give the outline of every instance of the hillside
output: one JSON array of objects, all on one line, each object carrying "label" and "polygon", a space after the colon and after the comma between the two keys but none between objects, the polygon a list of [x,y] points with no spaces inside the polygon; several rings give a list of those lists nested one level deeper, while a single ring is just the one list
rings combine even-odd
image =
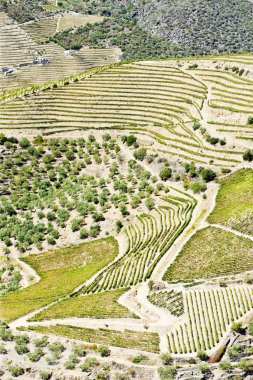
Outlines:
[{"label": "hillside", "polygon": [[253,372],[253,149],[253,104],[252,3],[247,1],[133,0],[38,0],[0,0],[0,354],[0,379],[5,380],[16,378],[23,380],[226,380],[250,380]]},{"label": "hillside", "polygon": [[224,0],[220,1],[214,0],[182,0],[178,1],[156,0],[147,1],[133,0],[122,0],[103,2],[86,2],[85,12],[98,13],[109,17],[101,25],[97,24],[86,28],[80,28],[74,33],[63,33],[56,36],[56,40],[65,47],[76,46],[82,41],[93,46],[104,46],[108,43],[112,46],[118,46],[123,52],[124,59],[139,59],[157,57],[179,56],[178,57],[250,51],[253,49],[252,40],[253,27],[252,23],[253,5],[249,0],[232,1]]}]

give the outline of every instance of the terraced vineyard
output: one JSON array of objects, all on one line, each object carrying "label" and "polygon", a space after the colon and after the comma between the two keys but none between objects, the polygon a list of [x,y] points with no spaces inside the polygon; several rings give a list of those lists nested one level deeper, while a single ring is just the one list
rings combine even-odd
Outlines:
[{"label": "terraced vineyard", "polygon": [[14,23],[12,19],[7,16],[4,12],[0,12],[0,45],[2,52],[0,56],[0,66],[9,66],[21,64],[30,60],[34,59],[37,55],[37,44],[30,38],[28,34],[19,27],[18,24]]},{"label": "terraced vineyard", "polygon": [[253,305],[253,286],[232,286],[227,288],[220,288],[186,291],[184,298],[184,305],[186,312],[186,322],[182,324],[176,329],[171,331],[168,336],[169,345],[169,349],[171,353],[179,354],[195,352],[199,350],[210,350],[219,342],[232,322],[240,318],[246,313],[252,309]]},{"label": "terraced vineyard", "polygon": [[[66,51],[50,38],[58,31],[97,21],[102,21],[106,12],[101,16],[56,12],[71,5],[50,2],[55,13],[47,13],[49,17],[18,24],[4,13],[0,13],[0,61],[0,148],[2,157],[0,161],[0,257],[0,284],[4,294],[0,298],[0,317],[14,328],[25,329],[29,334],[46,332],[70,339],[80,339],[90,343],[112,345],[113,360],[119,356],[130,365],[156,368],[162,361],[156,356],[161,350],[163,364],[171,361],[169,354],[191,356],[201,350],[212,356],[233,339],[232,322],[244,322],[253,310],[252,164],[253,160],[253,55],[248,54],[213,57],[120,62],[122,51],[105,42],[100,49],[74,45],[72,51]],[[153,354],[152,361],[143,354],[131,358],[129,350],[143,350]],[[106,357],[111,353],[111,348],[101,346],[97,352]],[[0,323],[0,333],[8,334],[8,328]],[[74,370],[76,363],[66,363],[69,371]],[[91,3],[88,13],[95,11]],[[95,378],[107,378],[104,373]],[[84,364],[84,371],[91,370]],[[168,365],[165,371],[173,371]]]},{"label": "terraced vineyard", "polygon": [[[0,55],[0,67],[6,68],[13,71],[10,74],[6,75],[0,71],[0,78],[1,82],[0,95],[14,89],[36,84],[38,85],[47,82],[59,80],[71,75],[77,74],[94,67],[101,66],[119,61],[119,54],[118,50],[113,48],[97,49],[83,49],[70,55],[66,55],[64,49],[55,43],[42,44],[42,40],[37,36],[40,32],[43,36],[46,28],[48,34],[52,32],[57,23],[57,18],[44,19],[37,22],[28,23],[22,26],[16,23],[3,12],[0,12],[0,49],[5,53]],[[43,64],[34,64],[33,61],[40,58],[49,61]]]},{"label": "terraced vineyard", "polygon": [[47,41],[49,37],[53,36],[57,32],[72,28],[76,28],[79,26],[86,25],[87,23],[91,24],[97,22],[102,21],[104,17],[93,15],[83,15],[72,12],[74,13],[58,14],[54,16],[21,24],[21,28],[27,32],[36,42],[41,43]]},{"label": "terraced vineyard", "polygon": [[151,275],[156,265],[171,246],[176,239],[189,223],[196,201],[187,197],[178,197],[168,196],[166,199],[168,203],[164,206],[160,207],[149,214],[143,214],[138,217],[138,223],[133,223],[125,230],[128,240],[128,249],[122,257],[113,263],[104,271],[88,286],[83,289],[83,293],[91,293],[131,286],[148,279]]},{"label": "terraced vineyard", "polygon": [[184,313],[183,296],[182,292],[178,291],[170,290],[172,291],[162,291],[154,293],[148,296],[149,301],[159,307],[161,307],[167,309],[171,314],[176,316],[179,317]]},{"label": "terraced vineyard", "polygon": [[21,28],[25,31],[30,35],[32,39],[38,43],[42,43],[44,42],[50,37],[56,33],[58,20],[56,17],[50,17],[52,18],[47,18],[36,21],[32,21],[24,24],[22,25],[21,23]]},{"label": "terraced vineyard", "polygon": [[195,124],[203,122],[202,108],[207,96],[207,86],[193,75],[191,71],[187,72],[174,66],[172,61],[164,62],[135,63],[112,67],[94,74],[89,78],[78,79],[66,86],[54,88],[52,90],[40,93],[36,97],[28,97],[25,101],[18,99],[1,105],[1,114],[0,125],[1,129],[15,128],[50,129],[50,132],[63,130],[67,127],[76,129],[95,128],[106,128],[135,130],[137,134],[147,136],[152,139],[156,150],[172,155],[202,163],[211,163],[217,166],[234,166],[240,163],[242,159],[242,150],[210,147],[200,134],[192,129]]}]

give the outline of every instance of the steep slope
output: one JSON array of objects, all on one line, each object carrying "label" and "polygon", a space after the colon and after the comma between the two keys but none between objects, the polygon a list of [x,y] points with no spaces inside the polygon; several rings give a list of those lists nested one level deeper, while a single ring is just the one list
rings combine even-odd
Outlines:
[{"label": "steep slope", "polygon": [[177,56],[201,55],[249,51],[253,50],[252,34],[253,30],[252,18],[253,12],[253,4],[248,0],[224,0],[220,1],[214,0],[153,0],[149,1],[133,0],[109,0],[105,1],[86,1],[84,11],[95,14],[110,16],[100,24],[91,25],[87,28],[80,28],[74,33],[62,33],[57,36],[57,41],[65,47],[72,46],[76,43],[87,42],[92,46],[102,46],[107,44],[120,47],[125,59]]}]

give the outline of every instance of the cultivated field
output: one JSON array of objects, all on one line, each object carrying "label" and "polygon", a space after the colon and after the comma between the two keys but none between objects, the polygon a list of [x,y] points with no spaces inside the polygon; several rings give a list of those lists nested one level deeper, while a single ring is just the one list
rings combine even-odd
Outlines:
[{"label": "cultivated field", "polygon": [[118,252],[117,242],[113,238],[109,238],[66,248],[53,250],[37,255],[32,255],[22,260],[34,268],[40,277],[39,282],[15,293],[0,297],[0,319],[10,321],[59,299],[70,293],[101,269],[117,256]]},{"label": "cultivated field", "polygon": [[[207,76],[201,76],[205,70],[191,69],[194,63],[182,64],[171,61],[139,62],[114,66],[93,73],[89,78],[85,77],[76,78],[63,87],[55,85],[53,89],[39,93],[36,97],[28,97],[24,100],[17,99],[1,105],[1,114],[0,127],[4,130],[10,128],[20,128],[29,129],[48,128],[59,131],[68,128],[78,129],[93,128],[109,128],[115,130],[134,130],[138,135],[147,136],[154,145],[155,149],[171,156],[176,156],[186,160],[191,160],[201,164],[210,164],[216,166],[235,167],[241,163],[244,149],[250,146],[250,140],[246,139],[237,139],[232,133],[228,135],[220,131],[222,125],[226,125],[229,119],[241,132],[243,137],[245,131],[250,139],[251,128],[247,123],[247,119],[251,112],[249,107],[247,112],[237,109],[223,109],[223,103],[212,103],[212,83]],[[249,78],[243,78],[236,74],[224,71],[225,61],[220,69],[221,75],[225,76],[230,84],[238,83],[237,92],[253,91],[253,80]],[[207,66],[213,66],[212,60],[201,63]],[[218,70],[209,70],[215,74]]]},{"label": "cultivated field", "polygon": [[216,199],[216,205],[208,219],[209,222],[214,224],[216,223],[233,228],[243,233],[250,234],[252,235],[253,231],[253,226],[252,222],[253,214],[253,172],[251,168],[246,170],[241,170],[226,178],[221,181],[221,187]]},{"label": "cultivated field", "polygon": [[[0,319],[8,323],[10,328],[0,321],[0,354],[13,356],[14,368],[3,358],[4,380],[17,373],[28,376],[28,358],[34,365],[31,373],[44,380],[69,375],[78,380],[84,371],[97,379],[137,379],[158,380],[158,371],[162,380],[187,378],[174,375],[179,368],[171,367],[172,363],[184,366],[209,358],[212,363],[229,354],[230,347],[250,323],[253,310],[253,148],[253,55],[247,54],[211,57],[120,62],[122,51],[108,44],[102,50],[80,45],[67,52],[49,38],[59,31],[103,20],[102,16],[62,13],[20,24],[0,12],[0,47],[5,53],[0,55],[0,264]],[[223,379],[205,370],[202,362],[194,378]],[[31,340],[47,333],[49,345]],[[111,362],[97,363],[99,354],[104,360],[112,354]],[[49,375],[39,375],[39,371],[53,368]],[[73,350],[72,340],[79,344],[79,349]],[[63,343],[54,345],[55,335]],[[63,5],[50,3],[56,10]],[[79,357],[87,355],[82,365]],[[25,330],[23,337],[15,336]],[[19,357],[22,365],[18,372]]]},{"label": "cultivated field", "polygon": [[167,281],[177,281],[186,282],[198,279],[209,278],[240,273],[247,271],[253,270],[253,258],[252,254],[253,246],[253,241],[242,236],[239,236],[225,230],[213,227],[207,227],[198,231],[186,244],[172,265],[168,269],[164,278]]},{"label": "cultivated field", "polygon": [[[56,31],[58,21],[55,17],[47,19],[43,19],[37,22],[29,22],[21,25],[16,23],[4,13],[0,11],[0,49],[5,53],[0,55],[0,68],[6,68],[12,71],[7,75],[0,70],[0,96],[11,90],[31,85],[42,84],[46,82],[55,81],[59,80],[71,75],[77,74],[94,67],[101,66],[119,61],[119,54],[118,49],[111,48],[103,49],[81,49],[80,51],[71,53],[71,55],[66,55],[64,49],[53,42],[45,43],[45,37],[48,37]],[[37,59],[46,59],[45,63],[33,63]],[[65,20],[64,16],[61,20]]]}]

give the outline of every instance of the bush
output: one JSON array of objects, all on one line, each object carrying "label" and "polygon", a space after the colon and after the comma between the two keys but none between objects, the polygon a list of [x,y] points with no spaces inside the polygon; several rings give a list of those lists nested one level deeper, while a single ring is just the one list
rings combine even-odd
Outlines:
[{"label": "bush", "polygon": [[190,183],[189,188],[190,189],[192,190],[194,194],[202,192],[206,190],[206,188],[207,188],[205,183],[203,183],[196,181],[198,182],[194,182]]},{"label": "bush", "polygon": [[110,356],[111,352],[109,348],[106,346],[100,346],[98,349],[98,351],[102,357],[106,357]]},{"label": "bush", "polygon": [[213,137],[209,137],[211,136],[207,137],[206,141],[210,143],[211,145],[215,145],[219,142],[219,138]]},{"label": "bush", "polygon": [[160,171],[159,175],[161,179],[161,180],[166,181],[170,178],[171,178],[172,171],[169,167],[165,167]]},{"label": "bush", "polygon": [[143,161],[146,156],[147,152],[146,148],[141,148],[137,150],[134,153],[135,160],[136,159],[142,161]]},{"label": "bush", "polygon": [[9,370],[12,375],[12,376],[17,377],[23,375],[25,373],[24,369],[20,366],[11,366],[10,365]]},{"label": "bush", "polygon": [[44,357],[44,353],[41,348],[37,348],[32,352],[28,353],[28,355],[27,355],[30,360],[30,361],[34,362],[38,362],[41,358],[43,355]]},{"label": "bush", "polygon": [[73,361],[69,359],[70,360],[65,361],[64,363],[64,367],[69,370],[74,370],[76,366],[74,362]]},{"label": "bush", "polygon": [[162,367],[158,368],[158,372],[161,380],[172,380],[174,379],[177,372],[176,368],[172,366],[168,366],[164,368]]},{"label": "bush", "polygon": [[195,121],[193,125],[193,130],[195,130],[199,129],[201,125],[199,121]]},{"label": "bush", "polygon": [[226,168],[222,168],[221,171],[222,174],[226,174],[231,173],[231,169]]},{"label": "bush", "polygon": [[231,360],[238,360],[238,359],[240,356],[240,354],[242,350],[242,348],[240,344],[235,344],[227,350],[227,354],[228,354]]},{"label": "bush", "polygon": [[1,343],[0,346],[0,353],[1,355],[6,354],[7,354],[7,350],[3,343]]},{"label": "bush", "polygon": [[116,222],[116,232],[119,233],[123,226],[123,225],[122,221],[118,220]]},{"label": "bush", "polygon": [[46,371],[42,371],[41,373],[40,371],[40,378],[43,380],[50,380],[52,376],[52,373]]},{"label": "bush", "polygon": [[200,173],[204,181],[209,182],[214,180],[216,176],[216,174],[212,169],[208,168],[205,169],[203,168]]},{"label": "bush", "polygon": [[142,355],[139,355],[135,357],[132,359],[132,363],[138,364],[139,363],[142,361],[147,359],[147,356],[140,354]]},{"label": "bush", "polygon": [[173,362],[173,360],[170,354],[171,353],[164,353],[161,355],[161,359],[164,365],[171,365]]},{"label": "bush", "polygon": [[245,371],[246,371],[246,373],[250,371],[250,373],[253,369],[253,361],[251,360],[242,359],[242,361],[241,359],[238,365],[239,368]]},{"label": "bush", "polygon": [[78,356],[82,357],[86,356],[86,352],[84,348],[82,346],[78,345],[73,345],[72,350],[73,354]]},{"label": "bush", "polygon": [[35,339],[33,342],[33,344],[37,347],[46,347],[48,344],[48,338],[45,336],[41,337],[43,338]]},{"label": "bush", "polygon": [[247,149],[243,154],[243,160],[251,162],[253,159],[253,150],[249,149]]},{"label": "bush", "polygon": [[210,369],[208,365],[203,363],[204,364],[200,364],[199,367],[199,369],[202,374],[205,374],[210,373]]},{"label": "bush", "polygon": [[201,350],[197,352],[197,357],[202,361],[206,361],[208,358],[207,353],[206,355],[205,351]]},{"label": "bush", "polygon": [[220,367],[223,371],[230,372],[232,371],[233,367],[231,363],[232,362],[227,361],[229,360],[226,360],[222,361],[219,363]]},{"label": "bush", "polygon": [[137,140],[137,138],[133,135],[125,136],[124,134],[121,139],[124,144],[125,144],[126,142],[127,146],[131,146],[135,144]]},{"label": "bush", "polygon": [[80,232],[80,237],[81,239],[85,239],[89,237],[89,233],[87,229],[81,229]]},{"label": "bush", "polygon": [[25,149],[29,147],[30,145],[30,143],[28,139],[26,138],[21,138],[19,142],[20,147]]},{"label": "bush", "polygon": [[64,345],[60,342],[55,342],[51,343],[48,347],[48,349],[53,353],[57,353],[55,354],[62,353],[65,349]]},{"label": "bush", "polygon": [[154,208],[155,204],[154,200],[151,198],[147,198],[145,202],[145,205],[148,209],[150,211]]},{"label": "bush", "polygon": [[22,355],[29,352],[29,349],[26,343],[23,343],[15,345],[15,349],[18,354],[21,355]]},{"label": "bush", "polygon": [[82,365],[80,367],[84,372],[88,372],[91,368],[99,365],[99,363],[97,359],[92,357],[88,357],[90,358],[86,358]]},{"label": "bush", "polygon": [[248,119],[247,124],[252,125],[253,125],[253,116],[249,116]]},{"label": "bush", "polygon": [[10,328],[8,326],[4,325],[0,325],[0,338],[4,341],[12,341],[13,339],[14,338]]},{"label": "bush", "polygon": [[231,331],[234,332],[238,333],[241,332],[242,328],[242,323],[240,322],[234,322],[231,327]]}]

